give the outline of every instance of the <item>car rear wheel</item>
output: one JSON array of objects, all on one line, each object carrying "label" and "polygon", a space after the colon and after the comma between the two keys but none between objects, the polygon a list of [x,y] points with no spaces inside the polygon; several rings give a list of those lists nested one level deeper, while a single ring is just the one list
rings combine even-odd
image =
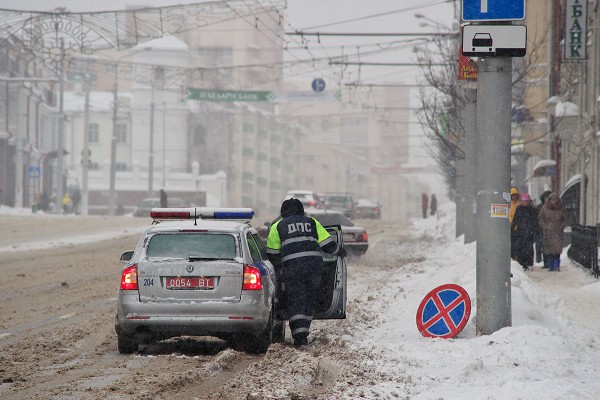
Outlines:
[{"label": "car rear wheel", "polygon": [[122,335],[118,335],[118,349],[119,353],[124,354],[131,354],[138,350],[138,343],[132,338],[128,336]]},{"label": "car rear wheel", "polygon": [[266,353],[270,345],[274,340],[274,333],[276,324],[274,322],[274,309],[272,306],[271,310],[268,323],[264,330],[259,335],[251,337],[246,345],[247,345],[247,352],[253,354],[262,354]]}]

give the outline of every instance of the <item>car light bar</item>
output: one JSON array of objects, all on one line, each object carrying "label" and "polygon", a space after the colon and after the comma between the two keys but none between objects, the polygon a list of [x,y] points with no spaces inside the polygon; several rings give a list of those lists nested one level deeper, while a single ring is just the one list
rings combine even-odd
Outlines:
[{"label": "car light bar", "polygon": [[150,213],[151,218],[155,220],[168,220],[199,219],[232,220],[240,220],[247,221],[251,220],[254,215],[254,211],[250,208],[226,208],[204,207],[193,207],[189,208],[153,208]]}]

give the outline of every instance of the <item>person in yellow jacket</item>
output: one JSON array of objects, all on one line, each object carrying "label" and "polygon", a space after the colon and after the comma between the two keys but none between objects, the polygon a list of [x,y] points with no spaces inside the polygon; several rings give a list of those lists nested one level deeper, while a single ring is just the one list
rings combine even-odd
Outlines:
[{"label": "person in yellow jacket", "polygon": [[66,214],[71,212],[72,202],[70,195],[67,193],[66,193],[63,195],[62,202],[63,213]]},{"label": "person in yellow jacket", "polygon": [[512,224],[517,207],[520,203],[520,194],[517,188],[513,187],[511,189],[509,217],[509,222],[511,225],[511,258],[516,259],[516,246],[518,226],[514,226]]},{"label": "person in yellow jacket", "polygon": [[511,189],[510,203],[509,220],[509,221],[512,225],[512,223],[517,206],[520,204],[520,194],[517,188],[513,187]]}]

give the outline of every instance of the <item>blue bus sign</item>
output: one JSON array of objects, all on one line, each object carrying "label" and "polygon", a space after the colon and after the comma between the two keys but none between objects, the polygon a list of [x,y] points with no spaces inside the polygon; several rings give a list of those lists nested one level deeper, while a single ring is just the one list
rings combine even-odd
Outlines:
[{"label": "blue bus sign", "polygon": [[525,0],[463,0],[462,5],[462,21],[503,21],[524,20],[526,12]]}]

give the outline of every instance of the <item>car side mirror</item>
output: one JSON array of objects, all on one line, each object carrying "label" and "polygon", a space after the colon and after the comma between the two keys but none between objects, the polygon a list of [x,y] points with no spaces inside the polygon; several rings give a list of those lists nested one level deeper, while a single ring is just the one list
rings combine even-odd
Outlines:
[{"label": "car side mirror", "polygon": [[134,251],[127,251],[121,254],[120,260],[122,263],[126,263],[130,261],[131,261],[132,257],[133,257]]}]

